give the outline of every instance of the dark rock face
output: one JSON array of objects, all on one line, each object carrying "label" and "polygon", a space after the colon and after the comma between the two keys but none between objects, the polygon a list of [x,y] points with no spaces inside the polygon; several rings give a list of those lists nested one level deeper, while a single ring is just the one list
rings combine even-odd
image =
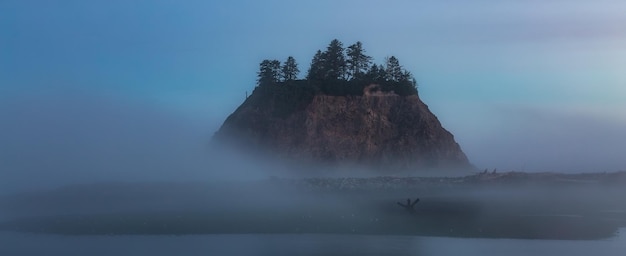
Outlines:
[{"label": "dark rock face", "polygon": [[417,95],[407,96],[398,96],[394,94],[371,94],[367,93],[363,96],[331,96],[312,93],[294,93],[288,89],[281,88],[279,94],[268,88],[257,88],[253,94],[232,114],[228,117],[213,139],[225,142],[235,142],[246,147],[269,151],[292,160],[307,160],[324,163],[337,164],[356,164],[383,170],[446,168],[471,168],[468,159],[454,139],[452,134],[443,128],[438,120]]}]

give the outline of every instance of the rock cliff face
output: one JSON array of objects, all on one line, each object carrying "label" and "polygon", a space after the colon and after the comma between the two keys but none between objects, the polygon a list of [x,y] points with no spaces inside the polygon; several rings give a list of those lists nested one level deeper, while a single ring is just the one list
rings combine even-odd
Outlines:
[{"label": "rock cliff face", "polygon": [[449,168],[470,168],[468,159],[455,141],[452,134],[443,128],[438,120],[417,95],[407,96],[398,96],[394,94],[371,94],[367,93],[362,96],[334,96],[322,95],[312,92],[297,92],[284,88],[257,88],[253,94],[232,114],[228,117],[214,138],[223,142],[235,142],[246,147],[269,151],[293,160],[308,160],[322,163],[339,164],[356,164],[383,170]]}]

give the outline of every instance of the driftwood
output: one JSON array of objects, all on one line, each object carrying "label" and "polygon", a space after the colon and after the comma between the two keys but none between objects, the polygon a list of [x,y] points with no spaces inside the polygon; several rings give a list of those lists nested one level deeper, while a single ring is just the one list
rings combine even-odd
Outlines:
[{"label": "driftwood", "polygon": [[411,200],[409,197],[406,204],[400,203],[402,202],[397,202],[397,204],[404,208],[411,213],[415,213],[416,212],[415,208],[415,204],[416,205],[418,201],[419,203],[419,198],[416,198],[415,201],[411,202]]}]

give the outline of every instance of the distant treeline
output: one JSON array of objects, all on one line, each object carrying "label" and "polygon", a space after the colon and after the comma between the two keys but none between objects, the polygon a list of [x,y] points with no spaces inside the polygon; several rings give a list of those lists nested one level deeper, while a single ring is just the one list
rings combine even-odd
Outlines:
[{"label": "distant treeline", "polygon": [[291,55],[282,63],[278,60],[265,59],[261,62],[258,74],[258,87],[292,86],[306,88],[322,94],[340,96],[363,95],[364,88],[372,84],[378,85],[373,91],[392,92],[402,96],[417,95],[417,84],[412,74],[403,68],[395,56],[387,57],[384,65],[373,63],[371,56],[366,55],[361,42],[357,42],[345,48],[339,40],[335,39],[330,42],[325,51],[318,50],[312,60],[305,79],[298,79],[300,70],[295,59]]}]

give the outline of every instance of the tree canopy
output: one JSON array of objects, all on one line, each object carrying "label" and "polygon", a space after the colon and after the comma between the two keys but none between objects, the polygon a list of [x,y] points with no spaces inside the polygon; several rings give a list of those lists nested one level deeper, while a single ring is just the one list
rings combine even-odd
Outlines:
[{"label": "tree canopy", "polygon": [[325,51],[322,56],[324,63],[325,79],[330,80],[336,80],[344,78],[346,73],[346,62],[343,45],[339,40],[335,39],[330,42],[330,43]]},{"label": "tree canopy", "polygon": [[306,79],[309,80],[323,80],[325,77],[325,71],[324,63],[323,54],[321,50],[318,50],[314,56],[311,62],[311,63]]},{"label": "tree canopy", "polygon": [[258,73],[258,83],[260,84],[273,83],[279,82],[279,81],[281,74],[280,65],[280,61],[276,60],[272,60],[266,59],[260,63],[260,69]]},{"label": "tree canopy", "polygon": [[297,64],[295,60],[292,56],[289,56],[282,66],[280,74],[283,80],[283,82],[290,81],[297,79],[297,75],[298,75],[300,71]]},{"label": "tree canopy", "polygon": [[372,57],[367,55],[360,40],[345,49],[339,40],[335,39],[328,44],[325,51],[317,50],[307,71],[306,78],[298,81],[299,67],[294,57],[289,56],[281,66],[281,61],[265,59],[260,63],[258,75],[258,86],[272,85],[299,86],[305,85],[320,93],[331,95],[362,95],[364,88],[372,84],[378,84],[381,91],[390,92],[403,96],[417,94],[417,84],[411,72],[405,70],[396,56],[386,57],[384,65],[374,63]]},{"label": "tree canopy", "polygon": [[354,44],[349,46],[346,50],[347,59],[346,64],[348,72],[348,76],[352,79],[359,79],[363,78],[363,76],[368,70],[371,63],[372,57],[365,55],[365,50],[364,50],[360,41],[358,41]]}]

